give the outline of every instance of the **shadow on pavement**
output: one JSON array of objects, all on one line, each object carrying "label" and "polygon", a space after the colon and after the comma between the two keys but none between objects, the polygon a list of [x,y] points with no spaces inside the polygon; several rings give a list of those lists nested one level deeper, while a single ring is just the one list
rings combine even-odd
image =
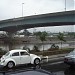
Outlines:
[{"label": "shadow on pavement", "polygon": [[0,75],[54,75],[52,73],[45,70],[41,69],[41,65],[32,65],[28,64],[30,65],[25,65],[21,66],[23,65],[19,66],[18,66],[12,69],[8,69],[5,67],[0,70]]},{"label": "shadow on pavement", "polygon": [[70,67],[65,70],[64,73],[66,75],[75,75],[75,67],[70,66]]}]

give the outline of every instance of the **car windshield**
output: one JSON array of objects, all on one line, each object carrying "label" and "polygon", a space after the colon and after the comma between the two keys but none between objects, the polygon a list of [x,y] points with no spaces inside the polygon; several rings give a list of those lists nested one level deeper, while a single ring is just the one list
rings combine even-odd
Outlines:
[{"label": "car windshield", "polygon": [[75,54],[75,50],[71,52],[67,55],[74,55]]},{"label": "car windshield", "polygon": [[11,53],[9,52],[8,52],[4,55],[7,56]]}]

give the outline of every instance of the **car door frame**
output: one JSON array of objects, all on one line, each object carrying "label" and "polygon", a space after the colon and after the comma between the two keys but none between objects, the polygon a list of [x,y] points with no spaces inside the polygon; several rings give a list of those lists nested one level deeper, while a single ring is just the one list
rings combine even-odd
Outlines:
[{"label": "car door frame", "polygon": [[[31,58],[29,53],[25,51],[20,51],[20,59],[21,63],[20,61],[21,64],[26,64],[31,63]],[[24,52],[28,54],[26,55],[21,55],[21,52]]]},{"label": "car door frame", "polygon": [[[11,55],[11,59],[13,59],[15,61],[16,65],[22,64],[20,63],[20,51],[19,53],[18,51],[19,55],[19,56],[13,56],[13,52],[12,54]],[[16,52],[14,52],[14,53],[18,53]]]}]

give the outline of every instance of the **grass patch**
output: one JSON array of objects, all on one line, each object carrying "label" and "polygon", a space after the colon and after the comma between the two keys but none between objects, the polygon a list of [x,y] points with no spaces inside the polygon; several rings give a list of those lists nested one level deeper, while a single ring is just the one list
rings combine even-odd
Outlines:
[{"label": "grass patch", "polygon": [[44,51],[36,52],[30,52],[37,55],[50,56],[50,55],[63,54],[68,53],[74,50],[73,48],[64,48],[62,49],[49,51],[46,51],[42,52]]}]

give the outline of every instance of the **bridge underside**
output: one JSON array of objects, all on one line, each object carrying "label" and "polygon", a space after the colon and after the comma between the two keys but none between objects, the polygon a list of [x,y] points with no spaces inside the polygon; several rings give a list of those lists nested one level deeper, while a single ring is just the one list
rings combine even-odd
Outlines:
[{"label": "bridge underside", "polygon": [[25,29],[37,27],[42,27],[53,26],[57,26],[70,25],[74,25],[75,23],[75,22],[55,22],[53,23],[46,23],[34,24],[29,24],[16,26],[12,26],[1,28],[0,27],[0,31],[5,31],[13,33],[20,30]]},{"label": "bridge underside", "polygon": [[52,13],[47,14],[37,15],[25,17],[23,17],[11,19],[0,21],[0,31],[5,31],[13,33],[19,30],[31,28],[37,27],[41,27],[54,26],[70,25],[75,25],[75,10],[71,11],[66,11],[62,12]]}]

